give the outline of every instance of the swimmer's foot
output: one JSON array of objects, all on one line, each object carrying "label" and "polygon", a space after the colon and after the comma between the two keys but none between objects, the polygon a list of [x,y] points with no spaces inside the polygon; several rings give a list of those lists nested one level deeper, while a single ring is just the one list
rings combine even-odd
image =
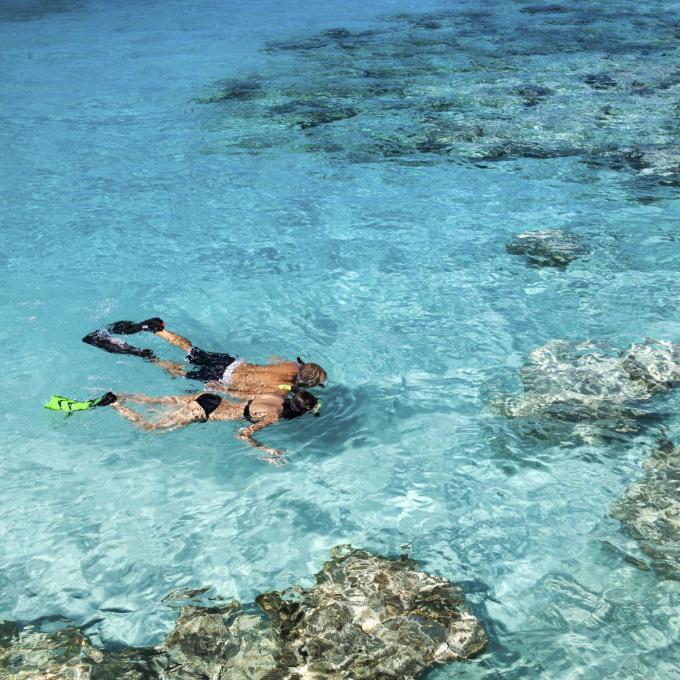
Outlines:
[{"label": "swimmer's foot", "polygon": [[93,407],[106,406],[110,405],[117,401],[117,395],[111,392],[107,392],[101,397],[94,401],[92,405]]},{"label": "swimmer's foot", "polygon": [[149,349],[142,349],[128,344],[117,338],[114,338],[105,331],[101,330],[97,330],[85,336],[81,341],[104,350],[110,353],[119,354],[127,354],[141,357],[145,359],[154,359],[155,355],[153,351]]},{"label": "swimmer's foot", "polygon": [[262,455],[256,455],[257,459],[265,462],[272,465],[278,466],[282,466],[288,464],[288,461],[284,458],[280,456],[276,456],[272,455],[268,456]]},{"label": "swimmer's foot", "polygon": [[117,401],[117,396],[110,391],[100,397],[93,399],[81,401],[58,395],[53,395],[45,405],[45,408],[55,411],[63,411],[70,415],[74,412],[79,411],[84,411],[99,406],[104,406],[112,404]]},{"label": "swimmer's foot", "polygon": [[138,323],[124,320],[111,323],[106,328],[110,333],[119,334],[133,334],[144,331],[155,333],[164,330],[164,324],[163,320],[157,317],[153,317]]}]

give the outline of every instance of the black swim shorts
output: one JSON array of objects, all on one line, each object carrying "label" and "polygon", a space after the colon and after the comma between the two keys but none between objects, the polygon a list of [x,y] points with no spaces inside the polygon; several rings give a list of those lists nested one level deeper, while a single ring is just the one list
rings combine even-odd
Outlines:
[{"label": "black swim shorts", "polygon": [[227,367],[237,360],[236,358],[226,353],[207,352],[193,346],[184,360],[199,368],[186,372],[186,378],[197,380],[202,382],[215,381],[220,381]]}]

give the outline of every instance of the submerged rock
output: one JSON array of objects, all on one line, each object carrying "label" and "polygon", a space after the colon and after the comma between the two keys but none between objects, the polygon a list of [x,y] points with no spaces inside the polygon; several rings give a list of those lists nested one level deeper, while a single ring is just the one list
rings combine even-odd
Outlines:
[{"label": "submerged rock", "polygon": [[321,678],[341,680],[379,678],[405,680],[418,677],[433,664],[469,658],[483,649],[487,638],[479,621],[467,612],[461,592],[443,578],[427,575],[410,558],[384,558],[345,545],[332,550],[332,557],[317,575],[315,587],[304,589],[294,586],[282,592],[272,591],[256,598],[265,615],[246,611],[236,602],[214,607],[182,606],[174,629],[160,646],[149,648],[129,648],[113,651],[95,649],[79,629],[71,627],[49,633],[7,622],[0,625],[0,676],[20,680],[43,678],[53,680],[236,680],[295,680]]},{"label": "submerged rock", "polygon": [[313,111],[308,114],[305,119],[297,122],[297,126],[303,129],[308,129],[335,122],[352,118],[358,115],[358,111],[350,107],[327,109]]},{"label": "submerged rock", "polygon": [[562,5],[552,4],[547,5],[531,5],[524,7],[520,10],[522,13],[533,14],[543,14],[564,13],[574,11]]},{"label": "submerged rock", "polygon": [[524,85],[513,89],[513,93],[523,98],[525,106],[530,107],[535,106],[543,101],[548,97],[554,94],[554,90],[547,87],[536,85]]},{"label": "submerged rock", "polygon": [[648,147],[636,147],[624,152],[623,157],[626,163],[637,171],[641,177],[654,178],[658,183],[676,186],[680,186],[680,147],[676,146],[666,147]]},{"label": "submerged rock", "polygon": [[648,400],[656,393],[673,387],[680,379],[680,347],[668,342],[647,339],[642,343],[636,343],[623,352],[590,342],[552,341],[530,352],[526,364],[519,370],[524,394],[505,401],[501,407],[503,412],[510,417],[539,416],[574,422],[592,420],[607,421],[613,429],[622,430],[634,429],[636,420],[646,415],[635,404]]},{"label": "submerged rock", "polygon": [[525,255],[530,265],[542,267],[564,267],[580,256],[588,253],[588,249],[584,246],[576,235],[560,230],[542,230],[519,233],[505,245],[508,253],[518,255]]},{"label": "submerged rock", "polygon": [[466,611],[461,593],[445,579],[424,574],[410,559],[384,559],[367,552],[346,547],[333,550],[333,559],[325,564],[317,577],[317,584],[311,589],[268,593],[259,597],[257,602],[274,618],[274,624],[299,656],[300,666],[295,670],[303,677],[344,678],[391,678],[402,680],[418,677],[431,664],[468,658],[484,648],[486,637],[480,623]]},{"label": "submerged rock", "polygon": [[[268,45],[266,51],[273,56],[264,73],[228,83],[206,101],[219,101],[224,110],[226,143],[219,148],[257,153],[264,147],[330,154],[333,162],[394,163],[417,165],[445,162],[510,163],[582,156],[590,169],[618,167],[640,184],[680,184],[679,173],[649,149],[637,160],[648,165],[639,169],[623,155],[642,140],[651,145],[669,144],[678,123],[673,107],[679,82],[677,38],[670,22],[648,16],[641,22],[634,11],[620,12],[606,5],[524,2],[473,10],[455,4],[437,12],[403,13],[378,19],[371,30],[355,31],[341,26]],[[626,55],[626,67],[614,66],[603,55]],[[438,113],[438,120],[422,120],[423,114]],[[568,68],[555,67],[567,59]],[[507,12],[517,12],[509,22]]]},{"label": "submerged rock", "polygon": [[91,662],[99,656],[100,652],[92,648],[89,642],[77,628],[68,628],[48,633],[39,632],[29,626],[24,628],[10,622],[0,623],[0,677],[16,680],[35,680],[39,678],[59,680],[89,677],[89,669]]},{"label": "submerged rock", "polygon": [[[261,616],[244,612],[238,603],[234,602],[229,605],[209,608],[189,606],[182,607],[174,629],[167,638],[163,646],[163,668],[191,669],[199,678],[222,678],[230,680],[276,680],[288,677],[287,669],[295,663],[295,656],[288,646],[284,644],[278,632]],[[183,678],[182,672],[175,675],[159,668],[158,678]]]},{"label": "submerged rock", "polygon": [[246,80],[232,80],[223,82],[215,93],[209,97],[196,99],[196,102],[205,104],[235,101],[247,101],[264,97],[266,93],[263,89],[259,80],[251,79]]},{"label": "submerged rock", "polygon": [[584,79],[585,83],[594,89],[599,90],[603,90],[616,87],[618,84],[616,80],[606,73],[598,73],[596,74],[588,74]]},{"label": "submerged rock", "polygon": [[670,186],[676,187],[680,185],[680,146],[676,145],[656,146],[649,145],[630,147],[603,153],[597,156],[588,158],[586,162],[593,167],[603,166],[615,170],[635,170],[636,183]]},{"label": "submerged rock", "polygon": [[640,481],[629,486],[624,496],[610,505],[610,514],[623,523],[629,533],[639,541],[641,549],[651,558],[651,565],[660,577],[680,580],[680,449],[666,441],[644,464],[645,475]]}]

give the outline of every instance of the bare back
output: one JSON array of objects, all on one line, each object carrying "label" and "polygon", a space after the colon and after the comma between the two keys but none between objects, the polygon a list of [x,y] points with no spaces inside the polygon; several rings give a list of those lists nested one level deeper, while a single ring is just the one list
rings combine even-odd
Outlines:
[{"label": "bare back", "polygon": [[[267,365],[257,365],[245,362],[234,368],[229,385],[219,385],[222,390],[226,389],[243,397],[267,394],[287,394],[295,383],[297,375],[297,366],[295,362],[290,361]],[[208,383],[208,387],[212,388],[216,387],[216,383]]]}]

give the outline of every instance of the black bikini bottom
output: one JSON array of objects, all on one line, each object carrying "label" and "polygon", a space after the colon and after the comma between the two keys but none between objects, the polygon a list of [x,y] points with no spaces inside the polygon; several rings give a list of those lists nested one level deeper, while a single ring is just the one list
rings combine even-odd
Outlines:
[{"label": "black bikini bottom", "polygon": [[213,394],[209,393],[205,393],[198,396],[195,401],[202,407],[206,415],[206,419],[209,418],[210,414],[219,406],[222,400],[220,396]]}]

